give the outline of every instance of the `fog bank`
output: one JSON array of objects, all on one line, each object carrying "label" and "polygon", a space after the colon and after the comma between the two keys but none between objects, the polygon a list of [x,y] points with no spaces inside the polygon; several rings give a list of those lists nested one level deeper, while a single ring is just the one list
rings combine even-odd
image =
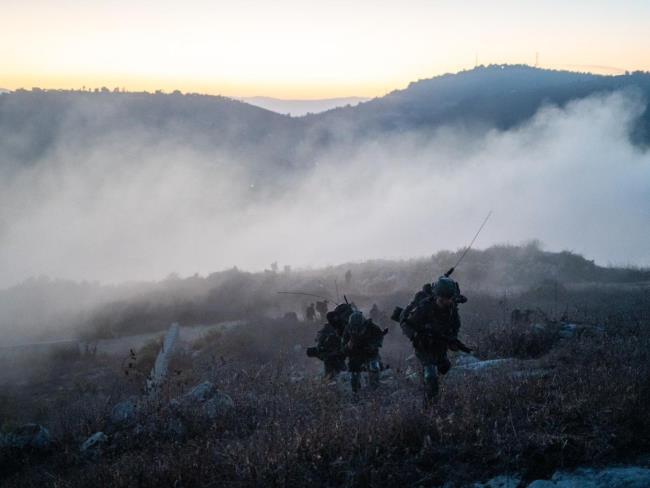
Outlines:
[{"label": "fog bank", "polygon": [[[333,147],[304,164],[305,171],[277,177],[288,184],[280,191],[273,178],[261,177],[259,167],[225,153],[207,153],[176,141],[152,141],[136,130],[117,140],[109,134],[87,147],[67,143],[66,133],[54,134],[58,142],[37,164],[17,167],[8,160],[0,168],[0,286],[5,287],[38,274],[77,280],[117,281],[161,278],[173,272],[186,275],[237,266],[256,271],[276,261],[294,266],[317,266],[364,259],[426,256],[438,250],[459,248],[469,240],[489,209],[495,213],[480,239],[480,246],[539,238],[549,249],[571,249],[603,263],[650,265],[650,155],[629,142],[630,127],[646,103],[628,92],[576,101],[563,108],[545,107],[532,120],[512,131],[473,132],[450,126],[432,133],[405,133]],[[262,161],[268,144],[251,142]]]}]

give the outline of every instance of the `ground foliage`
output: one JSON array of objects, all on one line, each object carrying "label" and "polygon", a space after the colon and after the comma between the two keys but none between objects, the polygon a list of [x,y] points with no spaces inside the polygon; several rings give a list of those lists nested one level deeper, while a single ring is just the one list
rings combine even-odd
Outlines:
[{"label": "ground foliage", "polygon": [[[150,364],[152,344],[126,362],[109,357],[59,358],[38,370],[21,385],[8,385],[0,396],[0,413],[4,430],[28,421],[40,422],[52,431],[56,446],[49,452],[0,451],[0,474],[4,486],[397,486],[463,485],[504,473],[519,473],[526,480],[549,477],[556,469],[629,460],[649,450],[650,431],[646,408],[650,401],[650,334],[643,310],[621,302],[628,312],[570,338],[561,338],[559,322],[513,326],[503,317],[503,299],[479,300],[468,311],[462,336],[483,360],[510,356],[518,359],[476,373],[456,366],[445,380],[437,406],[424,408],[419,384],[407,376],[417,369],[410,359],[409,343],[394,327],[387,337],[383,360],[391,365],[378,394],[365,393],[355,402],[346,389],[320,380],[317,362],[304,356],[304,346],[311,343],[317,325],[289,319],[260,319],[237,327],[211,332],[175,357],[170,381],[156,401],[142,402],[134,426],[116,429],[108,422],[111,407],[120,400],[141,394],[144,365]],[[170,427],[175,418],[168,402],[206,379],[233,398],[236,408],[213,420],[191,415],[182,418],[183,433]],[[110,442],[98,458],[80,454],[79,445],[90,435],[99,430],[109,433]]]}]

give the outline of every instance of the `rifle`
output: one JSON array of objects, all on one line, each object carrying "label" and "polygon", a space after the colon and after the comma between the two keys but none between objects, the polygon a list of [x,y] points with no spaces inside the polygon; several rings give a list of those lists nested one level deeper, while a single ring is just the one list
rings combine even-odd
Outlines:
[{"label": "rifle", "polygon": [[461,351],[469,354],[473,350],[467,346],[461,341],[455,337],[451,337],[443,336],[443,340],[447,341],[447,345],[450,350],[455,351]]},{"label": "rifle", "polygon": [[419,332],[413,341],[414,345],[417,344],[425,347],[429,346],[434,342],[440,341],[446,343],[447,348],[455,352],[460,351],[471,354],[472,350],[456,337],[451,337],[451,336],[428,333],[419,334]]},{"label": "rifle", "polygon": [[[420,341],[425,340],[431,341],[438,340],[446,342],[449,349],[453,351],[460,351],[471,354],[472,350],[456,337],[451,337],[446,335],[434,334],[430,331],[421,334],[419,334],[413,342],[418,342],[418,337]],[[391,317],[392,320],[401,323],[402,313],[403,309],[400,307],[396,307]]]}]

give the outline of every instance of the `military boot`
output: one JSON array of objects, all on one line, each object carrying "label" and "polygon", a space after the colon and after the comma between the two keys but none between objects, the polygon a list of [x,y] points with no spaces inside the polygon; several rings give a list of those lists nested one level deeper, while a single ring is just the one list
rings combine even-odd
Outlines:
[{"label": "military boot", "polygon": [[368,372],[369,386],[373,389],[379,388],[380,384],[380,374],[381,366],[379,360],[371,360],[368,365]]}]

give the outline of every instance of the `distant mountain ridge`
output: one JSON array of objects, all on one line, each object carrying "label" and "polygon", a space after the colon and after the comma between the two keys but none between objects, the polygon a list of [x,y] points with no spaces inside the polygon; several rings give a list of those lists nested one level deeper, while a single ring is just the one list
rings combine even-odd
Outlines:
[{"label": "distant mountain ridge", "polygon": [[[355,129],[361,134],[433,128],[443,125],[464,125],[483,126],[506,130],[522,123],[534,115],[544,103],[563,106],[570,101],[587,97],[594,94],[633,89],[643,95],[646,100],[650,100],[650,73],[642,72],[613,76],[541,69],[523,65],[492,65],[452,74],[448,74],[413,82],[405,89],[395,91],[357,106],[337,108],[325,113],[307,117],[308,122],[326,131],[342,122]],[[634,133],[635,143],[650,144],[650,112],[645,110]]]},{"label": "distant mountain ridge", "polygon": [[370,100],[370,98],[360,97],[345,97],[322,99],[309,100],[291,99],[282,99],[260,96],[255,97],[241,98],[244,102],[282,114],[288,114],[292,116],[300,116],[319,113],[339,107],[346,106],[354,106],[360,103]]},{"label": "distant mountain ridge", "polygon": [[[354,144],[362,137],[414,130],[428,131],[447,124],[505,130],[525,122],[545,104],[563,104],[595,94],[632,89],[650,100],[650,73],[639,72],[615,76],[548,70],[519,65],[494,65],[413,82],[407,88],[352,106],[341,107],[301,117],[290,117],[227,97],[174,93],[124,93],[52,90],[18,90],[5,94],[0,100],[0,154],[7,160],[22,164],[37,161],[63,140],[67,146],[90,147],[93,141],[109,137],[117,141],[136,132],[153,142],[170,141],[209,153],[218,150],[247,161],[261,174],[274,175],[278,172],[302,167],[317,159],[319,151],[341,141]],[[634,129],[633,141],[647,146],[650,142],[650,112],[645,110]]]}]

